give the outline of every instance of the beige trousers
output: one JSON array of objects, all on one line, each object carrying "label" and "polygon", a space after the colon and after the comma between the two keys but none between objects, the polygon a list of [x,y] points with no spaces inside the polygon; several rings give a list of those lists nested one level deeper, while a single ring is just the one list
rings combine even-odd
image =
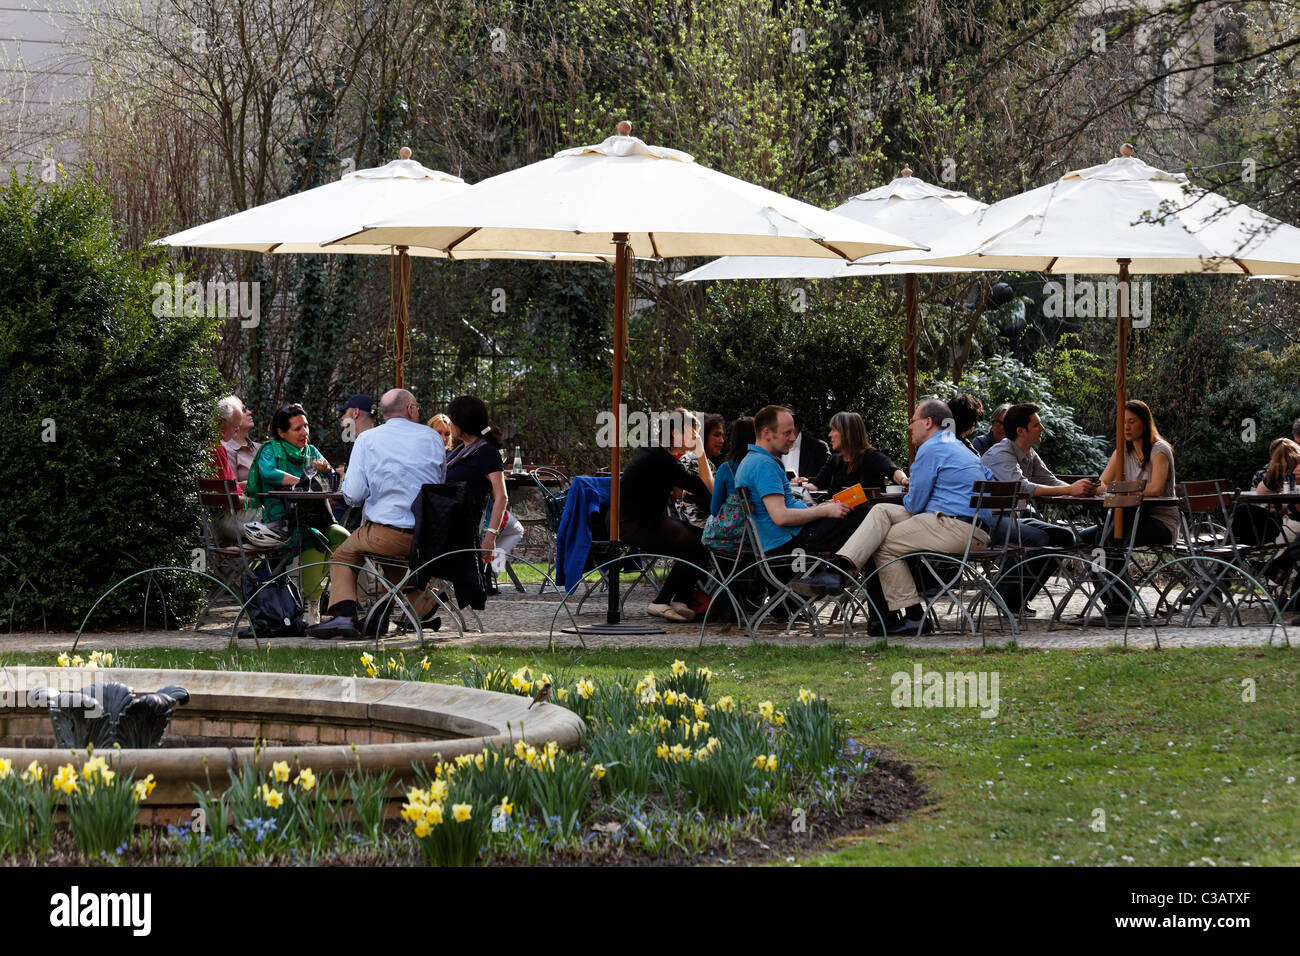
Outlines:
[{"label": "beige trousers", "polygon": [[[414,533],[366,522],[339,545],[330,557],[330,561],[341,562],[346,566],[335,564],[329,567],[331,606],[341,601],[356,601],[357,570],[364,565],[363,553],[381,554],[404,560],[409,554]],[[394,584],[399,576],[390,579]]]},{"label": "beige trousers", "polygon": [[[962,520],[929,512],[913,515],[900,504],[879,504],[871,508],[863,522],[841,549],[836,553],[852,561],[860,570],[872,556],[880,569],[879,576],[882,589],[889,607],[898,610],[920,602],[907,562],[893,560],[905,555],[922,551],[963,554],[972,533],[972,526]],[[973,530],[972,550],[984,550],[989,540],[987,533],[976,526]]]}]

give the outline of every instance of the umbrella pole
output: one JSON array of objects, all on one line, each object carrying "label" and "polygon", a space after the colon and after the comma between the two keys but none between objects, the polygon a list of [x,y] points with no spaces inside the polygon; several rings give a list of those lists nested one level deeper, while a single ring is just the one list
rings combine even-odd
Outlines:
[{"label": "umbrella pole", "polygon": [[[614,428],[611,451],[611,491],[609,512],[610,548],[609,560],[621,558],[623,551],[620,543],[619,515],[621,496],[621,396],[623,384],[625,325],[629,294],[631,260],[628,233],[613,233],[616,251],[615,268],[614,330],[612,403]],[[621,621],[621,562],[609,565],[607,579],[608,604],[605,623],[563,629],[563,633],[609,635],[640,635],[665,633],[661,627]]]},{"label": "umbrella pole", "polygon": [[410,260],[406,246],[397,246],[398,258],[395,295],[396,299],[395,306],[395,388],[404,388],[404,368],[406,356],[407,329],[409,318],[409,302]]},{"label": "umbrella pole", "polygon": [[[1119,327],[1116,381],[1117,398],[1116,447],[1116,480],[1125,481],[1124,458],[1124,425],[1126,397],[1126,362],[1128,343],[1129,324],[1127,291],[1121,292],[1117,290]],[[1127,290],[1129,279],[1129,267],[1131,260],[1127,258],[1118,258],[1120,289]],[[1123,513],[1117,509],[1114,526],[1114,538],[1118,541],[1123,539]]]},{"label": "umbrella pole", "polygon": [[[904,280],[904,291],[906,323],[905,340],[905,348],[907,359],[907,414],[909,418],[917,403],[916,368],[916,346],[919,280],[915,274],[907,274]],[[908,433],[909,465],[915,460],[916,449],[911,440],[909,427]]]}]

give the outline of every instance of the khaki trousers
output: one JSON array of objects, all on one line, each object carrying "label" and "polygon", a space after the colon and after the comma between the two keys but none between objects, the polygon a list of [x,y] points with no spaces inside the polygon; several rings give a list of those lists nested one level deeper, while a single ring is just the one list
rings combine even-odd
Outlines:
[{"label": "khaki trousers", "polygon": [[413,532],[399,530],[381,525],[365,522],[335,549],[329,560],[344,563],[331,565],[329,569],[331,606],[343,601],[356,601],[357,570],[364,565],[363,553],[369,553],[386,555],[399,559],[406,559],[411,549]]},{"label": "khaki trousers", "polygon": [[[899,557],[921,551],[963,554],[972,532],[971,525],[959,519],[930,512],[913,515],[900,504],[879,504],[871,508],[863,522],[841,549],[836,553],[852,561],[860,570],[872,556],[880,568],[879,577],[887,603],[892,610],[898,610],[920,602],[919,597],[906,561],[894,561]],[[972,550],[985,550],[989,539],[988,533],[975,526],[973,533]]]}]

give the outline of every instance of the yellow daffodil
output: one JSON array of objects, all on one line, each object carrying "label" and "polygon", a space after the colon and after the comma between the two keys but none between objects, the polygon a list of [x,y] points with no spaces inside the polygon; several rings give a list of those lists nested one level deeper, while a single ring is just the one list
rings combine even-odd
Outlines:
[{"label": "yellow daffodil", "polygon": [[669,757],[669,750],[667,745],[660,743],[656,749],[656,756],[661,759]]},{"label": "yellow daffodil", "polygon": [[711,670],[705,667],[698,668],[696,673],[707,681],[712,679],[713,674]]},{"label": "yellow daffodil", "polygon": [[693,706],[695,715],[698,720],[702,720],[707,716],[708,710],[707,706],[700,701],[696,701]]},{"label": "yellow daffodil", "polygon": [[427,657],[425,657],[420,661],[420,665],[424,671],[428,671],[431,667],[431,663]]},{"label": "yellow daffodil", "polygon": [[154,776],[151,772],[147,777],[142,780],[134,782],[133,793],[134,798],[137,803],[144,802],[157,786],[154,780]]},{"label": "yellow daffodil", "polygon": [[769,772],[774,772],[777,768],[778,765],[777,760],[777,756],[774,754],[769,754],[766,761],[765,769]]},{"label": "yellow daffodil", "polygon": [[775,723],[779,726],[783,726],[785,722],[785,716],[783,712],[775,712],[773,715],[773,719]]},{"label": "yellow daffodil", "polygon": [[69,764],[60,767],[51,782],[54,788],[68,795],[78,790],[78,775],[76,769]]},{"label": "yellow daffodil", "polygon": [[668,690],[663,693],[662,697],[664,705],[674,706],[678,704],[679,700],[679,696],[674,690]]},{"label": "yellow daffodil", "polygon": [[428,799],[434,802],[442,803],[448,798],[449,790],[447,783],[441,780],[434,780],[429,789]]},{"label": "yellow daffodil", "polygon": [[279,790],[270,788],[269,785],[262,784],[262,798],[265,805],[271,808],[277,808],[282,805],[283,801],[282,793]]},{"label": "yellow daffodil", "polygon": [[481,772],[485,766],[485,756],[481,753],[475,757],[475,766]]},{"label": "yellow daffodil", "polygon": [[770,700],[760,701],[758,707],[760,715],[765,719],[771,719],[775,711],[774,704]]},{"label": "yellow daffodil", "polygon": [[529,748],[526,742],[521,740],[515,742],[514,751],[515,756],[519,759],[524,759]]},{"label": "yellow daffodil", "polygon": [[687,668],[685,662],[679,659],[673,661],[671,668],[671,673],[675,676],[681,676],[686,672]]},{"label": "yellow daffodil", "polygon": [[419,788],[410,788],[407,795],[407,801],[412,804],[419,803],[427,803],[430,798],[427,792]]},{"label": "yellow daffodil", "polygon": [[21,776],[22,781],[26,783],[38,783],[43,779],[44,769],[35,759],[28,766]]},{"label": "yellow daffodil", "polygon": [[12,760],[5,758],[0,758],[0,780],[6,779],[12,772]]},{"label": "yellow daffodil", "polygon": [[569,697],[569,693],[567,689],[563,688],[559,688],[556,692],[557,700],[561,702],[567,701]]},{"label": "yellow daffodil", "polygon": [[72,665],[72,661],[69,655],[65,652],[62,652],[58,655],[57,660],[58,666],[63,667],[69,667]]},{"label": "yellow daffodil", "polygon": [[455,764],[458,769],[463,767],[473,762],[473,758],[467,754],[459,754],[455,759]]},{"label": "yellow daffodil", "polygon": [[559,753],[559,747],[558,742],[551,740],[545,746],[544,751],[547,756],[554,759]]},{"label": "yellow daffodil", "polygon": [[440,825],[443,820],[443,812],[441,803],[434,803],[425,808],[424,821],[433,826]]},{"label": "yellow daffodil", "polygon": [[514,804],[509,800],[508,796],[502,798],[502,800],[499,806],[502,814],[509,816],[513,815]]},{"label": "yellow daffodil", "polygon": [[598,781],[604,778],[606,774],[606,769],[603,764],[598,763],[593,765],[592,770],[592,776]]},{"label": "yellow daffodil", "polygon": [[431,831],[430,826],[423,820],[421,820],[415,824],[414,833],[417,838],[422,839],[428,836]]},{"label": "yellow daffodil", "polygon": [[715,705],[716,709],[726,713],[730,713],[734,711],[735,706],[735,702],[733,697],[729,695],[719,699]]},{"label": "yellow daffodil", "polygon": [[589,699],[593,695],[595,690],[594,683],[588,679],[583,679],[577,682],[575,689],[578,694],[585,699]]},{"label": "yellow daffodil", "polygon": [[309,768],[305,768],[294,778],[294,783],[306,791],[312,790],[316,784],[316,779],[313,771]]},{"label": "yellow daffodil", "polygon": [[363,652],[360,656],[360,661],[364,667],[369,668],[374,664],[374,656],[368,652]]},{"label": "yellow daffodil", "polygon": [[454,804],[452,808],[453,815],[457,822],[464,822],[470,819],[472,808],[471,804]]},{"label": "yellow daffodil", "polygon": [[817,699],[817,694],[806,689],[801,688],[798,694],[798,698],[801,704],[807,705]]},{"label": "yellow daffodil", "polygon": [[268,774],[276,783],[284,783],[289,781],[290,775],[290,769],[287,761],[278,761],[273,763],[272,767]]}]

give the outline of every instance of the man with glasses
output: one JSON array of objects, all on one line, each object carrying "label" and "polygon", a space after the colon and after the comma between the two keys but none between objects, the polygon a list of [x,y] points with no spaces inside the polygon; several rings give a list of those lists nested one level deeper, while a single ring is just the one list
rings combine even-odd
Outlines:
[{"label": "man with glasses", "polygon": [[1004,419],[1008,410],[1012,407],[1010,403],[1004,403],[996,408],[992,416],[989,431],[971,441],[972,448],[977,456],[982,456],[991,448],[1006,437]]},{"label": "man with glasses", "polygon": [[[884,503],[873,506],[862,523],[839,551],[858,571],[873,557],[880,570],[878,575],[891,616],[885,615],[885,631],[891,635],[916,635],[931,631],[910,571],[902,556],[925,551],[963,555],[969,538],[973,550],[986,550],[992,518],[986,511],[976,514],[969,504],[974,484],[991,477],[975,456],[943,425],[954,418],[947,403],[931,398],[918,404],[909,421],[909,437],[918,451],[910,473],[910,483],[902,505]],[[814,576],[813,585],[831,584],[834,574]]]},{"label": "man with glasses", "polygon": [[356,570],[363,565],[363,553],[379,554],[405,559],[410,553],[415,522],[412,505],[424,484],[442,484],[445,472],[445,450],[440,435],[420,421],[419,408],[414,395],[405,389],[393,389],[383,395],[379,405],[385,424],[358,435],[341,491],[348,505],[364,505],[364,520],[360,527],[333,552],[330,573],[331,617],[307,629],[310,635],[321,639],[357,637]]}]

